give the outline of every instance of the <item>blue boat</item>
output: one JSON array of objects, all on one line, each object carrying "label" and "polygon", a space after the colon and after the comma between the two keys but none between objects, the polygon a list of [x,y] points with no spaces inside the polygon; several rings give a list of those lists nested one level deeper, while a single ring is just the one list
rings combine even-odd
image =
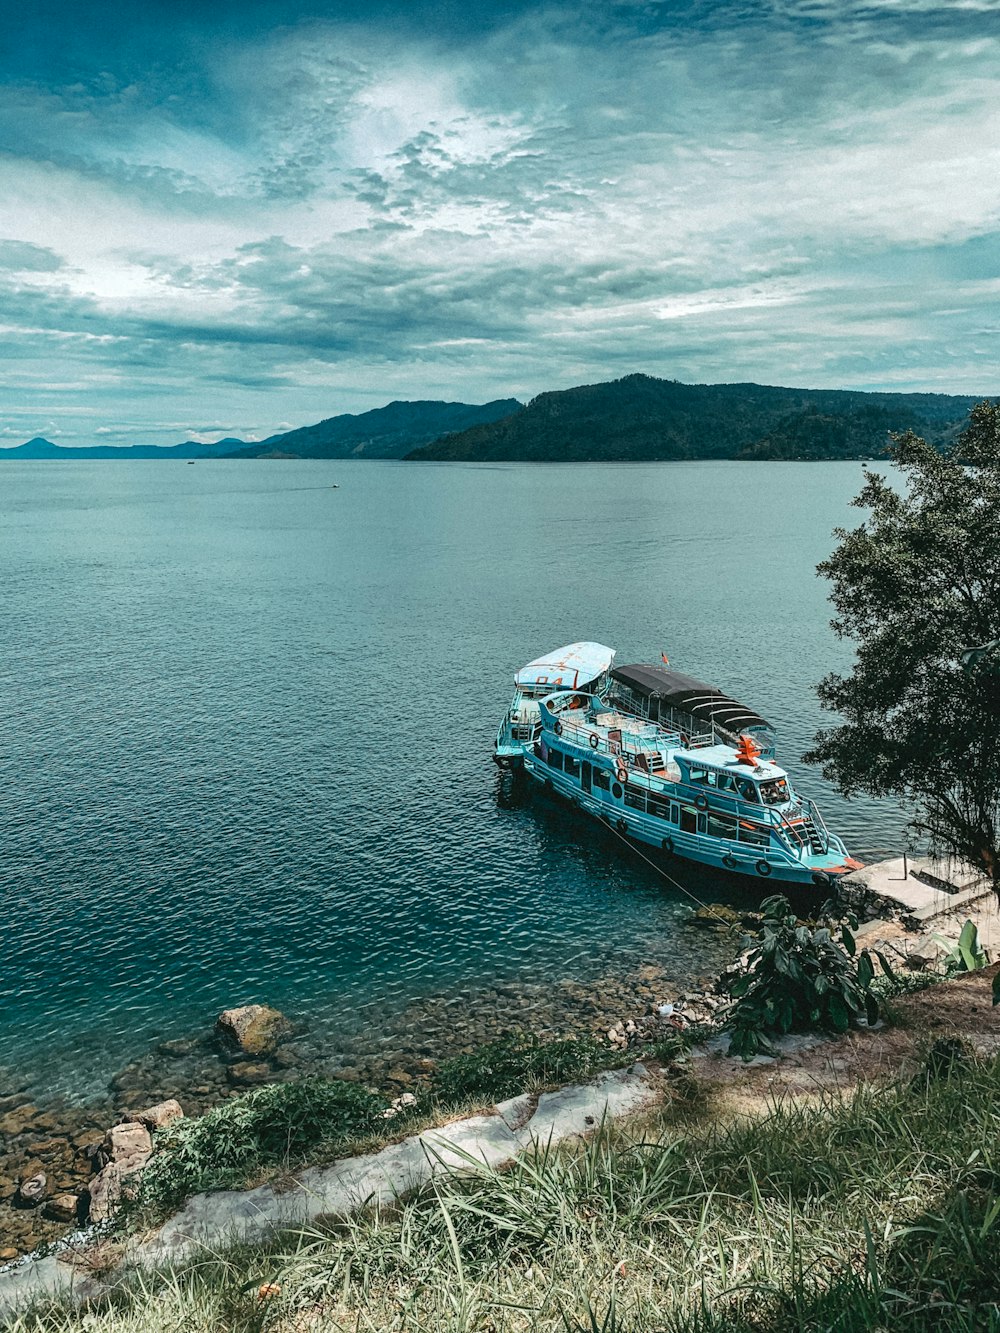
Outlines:
[{"label": "blue boat", "polygon": [[495,744],[494,759],[501,769],[518,770],[522,767],[525,748],[531,748],[540,734],[539,700],[558,689],[581,690],[601,696],[609,689],[611,668],[616,651],[599,643],[577,642],[557,649],[528,663],[514,675],[515,692],[510,706],[498,731]]},{"label": "blue boat", "polygon": [[795,794],[786,771],[774,761],[774,732],[765,720],[713,687],[664,668],[642,665],[614,669],[605,693],[560,688],[537,700],[538,733],[522,742],[524,772],[621,835],[673,855],[726,872],[785,883],[829,888],[838,876],[859,868],[840,838],[827,828],[815,803]]}]

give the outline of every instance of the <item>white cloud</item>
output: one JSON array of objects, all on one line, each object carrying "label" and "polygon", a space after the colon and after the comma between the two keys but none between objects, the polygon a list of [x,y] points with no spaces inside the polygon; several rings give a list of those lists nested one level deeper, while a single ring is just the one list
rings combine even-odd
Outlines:
[{"label": "white cloud", "polygon": [[701,29],[651,5],[583,6],[571,24],[560,8],[540,6],[474,40],[400,39],[390,31],[314,23],[207,50],[201,100],[128,81],[48,89],[14,86],[0,91],[0,123],[21,135],[22,150],[5,158],[0,213],[0,279],[13,413],[47,412],[55,368],[94,411],[172,429],[161,403],[212,404],[262,435],[340,410],[363,410],[393,397],[529,395],[544,388],[638,368],[692,378],[990,388],[996,294],[986,273],[951,271],[960,248],[996,236],[1000,166],[1000,47],[987,4],[789,3],[717,9]]}]

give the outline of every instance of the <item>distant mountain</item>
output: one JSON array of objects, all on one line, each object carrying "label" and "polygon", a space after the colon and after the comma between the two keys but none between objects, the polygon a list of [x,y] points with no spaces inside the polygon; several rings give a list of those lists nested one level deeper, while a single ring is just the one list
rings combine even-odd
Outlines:
[{"label": "distant mountain", "polygon": [[343,414],[241,448],[231,456],[237,458],[282,457],[317,458],[399,458],[416,448],[453,432],[497,421],[521,410],[522,405],[515,399],[504,399],[481,405],[435,401],[394,401],[384,407],[359,414]]},{"label": "distant mountain", "polygon": [[978,397],[783,388],[752,384],[691,385],[635,373],[618,380],[539,395],[519,411],[493,423],[479,425],[413,450],[405,456],[410,460],[523,461],[633,461],[707,459],[835,459],[879,457],[888,442],[888,432],[912,428],[938,445],[955,436]]},{"label": "distant mountain", "polygon": [[212,444],[203,444],[191,441],[172,446],[158,446],[148,445],[67,447],[56,445],[39,436],[22,445],[11,448],[0,448],[0,460],[75,460],[110,459],[115,460],[172,459],[193,460],[218,458],[230,455],[234,449],[242,448],[245,442],[235,438],[225,439]]}]

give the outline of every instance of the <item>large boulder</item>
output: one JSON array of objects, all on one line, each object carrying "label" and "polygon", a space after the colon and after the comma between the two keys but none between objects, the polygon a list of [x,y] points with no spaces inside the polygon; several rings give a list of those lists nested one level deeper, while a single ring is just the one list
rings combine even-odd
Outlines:
[{"label": "large boulder", "polygon": [[274,1053],[281,1038],[290,1032],[291,1024],[280,1011],[263,1005],[248,1005],[223,1011],[216,1021],[216,1031],[228,1046],[249,1056],[257,1057],[268,1056]]},{"label": "large boulder", "polygon": [[114,1126],[109,1130],[101,1147],[101,1155],[107,1162],[87,1186],[89,1201],[88,1215],[91,1222],[104,1222],[113,1215],[128,1189],[128,1178],[141,1170],[153,1152],[149,1130],[143,1125],[131,1121]]},{"label": "large boulder", "polygon": [[48,1200],[43,1207],[43,1214],[47,1219],[63,1223],[72,1223],[77,1220],[79,1209],[79,1196],[72,1193],[61,1193]]},{"label": "large boulder", "polygon": [[161,1129],[176,1119],[184,1116],[183,1109],[175,1099],[170,1098],[135,1113],[129,1118],[134,1122],[139,1124],[151,1131]]},{"label": "large boulder", "polygon": [[121,1167],[114,1163],[109,1163],[87,1184],[87,1214],[89,1221],[96,1223],[106,1221],[113,1215],[120,1203],[123,1192],[123,1183],[126,1176]]},{"label": "large boulder", "polygon": [[132,1122],[126,1122],[114,1126],[107,1132],[105,1143],[109,1153],[110,1162],[128,1169],[135,1169],[145,1164],[152,1152],[152,1143],[149,1132],[144,1125]]}]

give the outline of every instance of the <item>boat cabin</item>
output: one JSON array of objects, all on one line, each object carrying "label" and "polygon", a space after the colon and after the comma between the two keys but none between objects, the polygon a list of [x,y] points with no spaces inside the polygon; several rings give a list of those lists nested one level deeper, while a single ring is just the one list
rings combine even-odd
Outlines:
[{"label": "boat cabin", "polygon": [[514,675],[515,692],[506,716],[499,729],[495,745],[495,760],[502,768],[518,768],[522,762],[522,745],[534,743],[540,731],[539,702],[554,691],[579,690],[600,696],[607,691],[615,650],[599,643],[582,641],[559,648],[527,664]]}]

